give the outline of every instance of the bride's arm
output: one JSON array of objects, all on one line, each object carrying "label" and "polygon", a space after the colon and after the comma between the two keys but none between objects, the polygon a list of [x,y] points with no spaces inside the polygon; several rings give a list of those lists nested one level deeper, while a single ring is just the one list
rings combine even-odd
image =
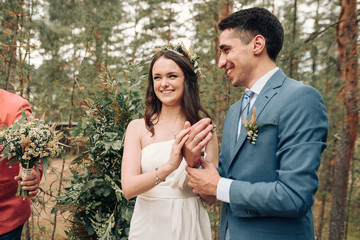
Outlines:
[{"label": "bride's arm", "polygon": [[[218,167],[218,142],[216,133],[214,130],[213,135],[213,136],[209,143],[207,145],[205,150],[206,152],[206,160],[214,164],[215,167]],[[216,201],[216,197],[217,196],[200,194],[200,198],[210,206],[211,205]]]},{"label": "bride's arm", "polygon": [[142,173],[141,168],[141,137],[144,121],[139,119],[133,121],[128,125],[125,137],[124,149],[122,161],[121,178],[122,189],[124,196],[128,199],[132,198],[149,190],[156,186],[157,178],[163,180],[178,167],[182,159],[181,148],[184,143],[188,138],[187,134],[190,130],[182,130],[179,134],[173,145],[170,160],[158,167],[157,171],[155,170],[146,173]]}]

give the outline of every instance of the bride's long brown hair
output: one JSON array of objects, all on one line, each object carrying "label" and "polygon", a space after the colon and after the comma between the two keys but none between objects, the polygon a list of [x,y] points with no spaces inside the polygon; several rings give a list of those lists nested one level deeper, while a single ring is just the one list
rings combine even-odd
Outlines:
[{"label": "bride's long brown hair", "polygon": [[146,107],[144,115],[145,123],[147,129],[154,135],[154,126],[158,121],[162,106],[162,102],[158,99],[155,93],[154,88],[152,73],[153,73],[153,67],[156,61],[161,57],[174,61],[184,73],[184,93],[182,101],[182,109],[184,114],[186,118],[192,125],[201,119],[200,112],[204,113],[206,117],[210,117],[208,113],[205,109],[201,104],[200,99],[200,95],[198,81],[198,76],[194,71],[194,67],[188,58],[170,50],[164,50],[157,53],[153,58],[150,64],[149,72],[148,77],[148,84],[146,94],[145,103]]}]

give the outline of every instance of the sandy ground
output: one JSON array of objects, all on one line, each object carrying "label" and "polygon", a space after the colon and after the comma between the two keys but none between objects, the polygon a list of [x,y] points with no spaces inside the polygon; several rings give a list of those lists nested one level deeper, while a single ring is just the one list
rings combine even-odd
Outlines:
[{"label": "sandy ground", "polygon": [[[58,158],[52,160],[47,170],[47,171],[40,184],[41,191],[32,202],[32,215],[29,222],[32,238],[33,240],[40,239],[55,239],[57,240],[68,239],[65,233],[65,231],[70,223],[68,220],[69,216],[68,212],[61,214],[58,210],[57,215],[51,212],[56,203],[55,200],[59,193],[59,186],[62,168],[64,163],[64,167],[62,185],[61,191],[64,192],[63,188],[70,185],[68,178],[71,174],[69,167],[72,157],[65,160]],[[23,232],[23,236],[26,235],[26,227]],[[54,231],[54,237],[52,237]],[[55,227],[55,233],[54,230],[54,225]]]}]

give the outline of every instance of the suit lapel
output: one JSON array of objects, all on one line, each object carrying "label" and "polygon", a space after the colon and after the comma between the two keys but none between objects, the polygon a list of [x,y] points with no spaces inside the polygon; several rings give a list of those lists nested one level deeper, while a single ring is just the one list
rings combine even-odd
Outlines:
[{"label": "suit lapel", "polygon": [[[247,117],[249,121],[249,119],[253,110],[254,106],[256,107],[256,112],[257,118],[259,118],[264,109],[272,97],[277,94],[279,86],[280,87],[281,87],[286,77],[286,75],[281,71],[283,70],[278,70],[268,81],[261,91],[256,100],[250,111],[249,115]],[[247,138],[247,131],[244,126],[242,123],[242,125],[240,135],[236,144],[235,144],[231,146],[236,146],[232,149],[231,154],[231,162],[233,161],[236,155]],[[237,130],[236,132],[236,136],[237,136]],[[237,115],[238,117],[241,115]],[[235,139],[236,142],[236,137]]]}]

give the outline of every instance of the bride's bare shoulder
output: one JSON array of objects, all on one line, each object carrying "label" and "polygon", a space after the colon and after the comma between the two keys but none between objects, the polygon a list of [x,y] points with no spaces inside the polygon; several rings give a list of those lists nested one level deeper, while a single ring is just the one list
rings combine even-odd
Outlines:
[{"label": "bride's bare shoulder", "polygon": [[140,133],[144,133],[142,132],[146,131],[145,123],[144,119],[136,119],[132,120],[128,125],[127,128],[127,132],[132,131],[130,132],[136,133],[134,132]]},{"label": "bride's bare shoulder", "polygon": [[145,120],[142,118],[138,119],[135,119],[130,122],[129,125],[134,125],[138,126],[143,125],[145,124]]},{"label": "bride's bare shoulder", "polygon": [[136,120],[132,120],[127,127],[125,141],[131,142],[135,143],[133,142],[139,143],[139,145],[140,147],[144,145],[144,140],[145,142],[148,138],[148,133],[149,133],[145,125],[145,120],[143,119],[134,119]]}]

